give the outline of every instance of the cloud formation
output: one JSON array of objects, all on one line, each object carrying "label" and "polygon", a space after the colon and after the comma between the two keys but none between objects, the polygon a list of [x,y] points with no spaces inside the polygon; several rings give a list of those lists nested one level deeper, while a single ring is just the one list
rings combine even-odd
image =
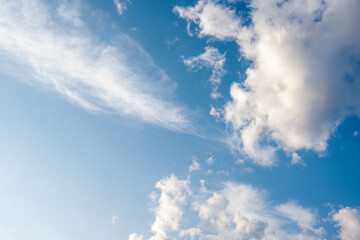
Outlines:
[{"label": "cloud formation", "polygon": [[360,78],[360,32],[358,28],[360,5],[358,0],[338,0],[330,1],[316,0],[270,1],[254,0],[248,2],[248,9],[244,10],[250,16],[246,18],[234,8],[235,0],[230,5],[223,1],[209,0],[199,0],[194,6],[182,7],[177,6],[174,10],[190,24],[196,24],[195,33],[200,37],[209,37],[219,40],[234,41],[238,44],[241,56],[249,61],[250,65],[246,71],[246,80],[232,84],[230,92],[232,100],[224,106],[223,118],[232,133],[229,141],[232,147],[245,154],[256,163],[263,166],[273,166],[276,161],[275,152],[280,149],[295,157],[293,162],[298,162],[299,158],[292,153],[302,149],[313,150],[320,153],[326,150],[329,137],[346,117],[360,114]]},{"label": "cloud formation", "polygon": [[160,196],[158,200],[158,204],[155,210],[155,220],[152,225],[151,229],[154,234],[149,240],[164,240],[168,239],[168,232],[178,231],[180,227],[180,223],[183,213],[183,209],[185,202],[187,196],[190,192],[189,182],[186,180],[181,180],[173,175],[163,179],[156,183],[156,187],[160,192]]},{"label": "cloud formation", "polygon": [[151,58],[136,42],[126,35],[121,33],[113,37],[112,44],[102,40],[100,35],[96,35],[95,28],[87,27],[86,18],[82,13],[82,5],[77,1],[72,2],[62,1],[49,3],[39,0],[24,0],[12,1],[0,0],[1,7],[0,12],[0,62],[2,73],[8,74],[36,86],[58,92],[72,102],[91,112],[107,112],[130,117],[151,124],[158,125],[176,131],[189,132],[191,122],[187,119],[184,109],[173,102],[172,95],[176,86],[161,69],[156,66]]},{"label": "cloud formation", "polygon": [[345,208],[340,209],[339,211],[332,215],[332,219],[336,222],[337,222],[337,226],[340,228],[339,234],[339,238],[342,240],[355,240],[360,239],[360,209],[356,208],[345,207]]},{"label": "cloud formation", "polygon": [[319,226],[319,219],[315,212],[292,201],[277,205],[268,199],[268,195],[265,191],[257,189],[250,185],[230,182],[222,184],[223,187],[217,191],[198,191],[190,188],[190,182],[187,180],[181,180],[174,176],[170,176],[159,181],[156,185],[160,192],[160,198],[156,200],[155,219],[151,229],[154,234],[147,237],[145,233],[143,238],[154,240],[177,239],[205,239],[222,240],[226,239],[253,240],[257,239],[270,240],[296,239],[301,240],[319,240],[323,239],[324,230]]},{"label": "cloud formation", "polygon": [[225,73],[224,66],[226,58],[225,59],[225,54],[220,54],[219,50],[213,47],[205,47],[205,52],[197,56],[184,59],[184,63],[188,68],[192,70],[196,70],[204,68],[211,69],[212,73],[210,80],[209,80],[212,86],[212,92],[210,96],[214,99],[221,97],[221,95],[218,91],[219,85],[220,87],[222,77]]}]

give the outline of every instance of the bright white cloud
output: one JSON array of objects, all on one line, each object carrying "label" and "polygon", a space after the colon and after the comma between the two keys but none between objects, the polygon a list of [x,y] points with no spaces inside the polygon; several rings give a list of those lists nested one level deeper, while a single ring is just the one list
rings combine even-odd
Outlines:
[{"label": "bright white cloud", "polygon": [[219,86],[222,78],[225,73],[224,66],[226,58],[225,59],[225,54],[220,54],[219,50],[215,48],[211,47],[206,47],[205,52],[198,56],[188,58],[184,60],[184,64],[192,70],[196,70],[204,68],[212,69],[212,74],[210,80],[212,87],[212,92],[210,96],[214,99],[221,97],[221,95],[218,91]]},{"label": "bright white cloud", "polygon": [[232,84],[230,92],[232,99],[224,108],[224,119],[234,134],[229,140],[231,146],[244,153],[260,165],[267,166],[273,165],[276,161],[274,154],[279,148],[290,154],[301,149],[309,149],[319,152],[326,150],[329,137],[347,116],[360,113],[359,77],[360,69],[358,62],[360,58],[360,32],[358,28],[360,5],[358,0],[340,0],[328,1],[318,0],[270,1],[255,0],[248,3],[251,10],[250,18],[251,24],[245,26],[244,19],[230,6],[226,6],[224,2],[212,0],[200,0],[192,7],[175,7],[175,11],[190,24],[195,22],[197,36],[202,37],[208,36],[220,40],[232,40],[237,42],[242,56],[252,62],[246,72],[245,82]]},{"label": "bright white cloud", "polygon": [[[313,211],[293,202],[276,205],[270,200],[269,200],[265,191],[259,190],[250,185],[234,183],[225,183],[223,188],[218,191],[204,191],[200,188],[199,192],[190,191],[190,182],[186,180],[180,180],[174,176],[163,179],[157,183],[157,188],[161,191],[161,196],[158,202],[158,206],[155,212],[155,221],[151,230],[156,234],[149,239],[191,239],[222,240],[226,239],[253,240],[261,239],[264,240],[281,240],[285,239],[306,240],[323,240],[323,229],[317,226],[319,222],[317,215]],[[184,217],[183,222],[187,223],[185,227],[180,224],[180,219]],[[185,198],[189,204],[185,206]],[[199,181],[202,186],[205,181]],[[189,227],[189,223],[194,224]]]},{"label": "bright white cloud", "polygon": [[192,159],[192,163],[189,167],[189,170],[188,171],[190,172],[200,169],[200,165],[198,161],[199,159],[195,156],[193,156]]},{"label": "bright white cloud", "polygon": [[356,208],[355,208],[346,207],[341,209],[332,216],[332,219],[337,222],[337,225],[340,229],[339,234],[339,238],[342,240],[356,240],[360,239],[360,209]]},{"label": "bright white cloud", "polygon": [[178,231],[180,227],[180,223],[183,213],[183,207],[186,202],[186,198],[190,191],[189,182],[186,180],[180,180],[173,175],[168,178],[165,178],[156,183],[156,187],[160,192],[160,196],[158,200],[158,205],[155,209],[155,220],[152,225],[151,229],[154,234],[149,240],[164,240],[168,239],[168,232]]},{"label": "bright white cloud", "polygon": [[188,131],[190,126],[183,109],[172,102],[171,96],[176,86],[161,69],[156,66],[148,55],[139,45],[126,35],[118,34],[115,41],[116,45],[111,45],[103,41],[85,25],[85,21],[81,20],[81,6],[76,0],[74,4],[63,0],[55,9],[40,0],[22,0],[14,1],[0,0],[0,64],[4,66],[1,71],[14,76],[38,87],[53,90],[61,94],[74,103],[92,112],[109,112],[138,119],[144,122],[157,125],[177,131]]}]

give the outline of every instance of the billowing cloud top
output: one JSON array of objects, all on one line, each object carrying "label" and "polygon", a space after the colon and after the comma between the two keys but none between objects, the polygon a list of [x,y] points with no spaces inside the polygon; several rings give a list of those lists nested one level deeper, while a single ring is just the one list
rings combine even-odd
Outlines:
[{"label": "billowing cloud top", "polygon": [[233,147],[244,153],[260,165],[269,166],[274,164],[276,160],[274,154],[278,148],[295,157],[292,162],[300,162],[295,152],[301,149],[310,149],[320,153],[326,150],[328,139],[343,119],[348,116],[360,113],[360,84],[359,80],[360,34],[358,23],[360,19],[360,2],[356,0],[336,0],[332,1],[312,0],[298,1],[256,0],[248,2],[249,19],[240,16],[232,6],[216,0],[199,0],[194,7],[176,7],[175,11],[190,24],[195,23],[198,37],[211,37],[218,40],[235,41],[238,45],[242,56],[251,63],[246,72],[246,79],[240,83],[233,83],[230,91],[232,100],[225,105],[223,118],[233,133],[230,142]]},{"label": "billowing cloud top", "polygon": [[[257,189],[250,185],[228,182],[223,184],[223,188],[218,191],[196,191],[196,189],[191,189],[189,180],[182,180],[173,175],[162,179],[156,183],[156,187],[160,192],[160,197],[154,197],[155,205],[155,220],[151,228],[152,233],[138,234],[134,233],[129,236],[129,240],[142,239],[160,240],[173,239],[194,239],[218,240],[231,239],[248,240],[252,239],[277,240],[289,239],[308,240],[318,240],[323,239],[324,230],[317,226],[320,222],[315,212],[294,202],[288,202],[278,205],[276,205],[269,200],[265,191]],[[183,225],[190,222],[195,225]],[[183,219],[189,217],[193,219]]]},{"label": "billowing cloud top", "polygon": [[132,117],[147,123],[158,125],[172,130],[190,132],[190,123],[183,108],[177,105],[171,100],[175,85],[162,70],[155,65],[153,61],[141,47],[124,33],[113,37],[114,45],[100,40],[101,38],[89,29],[80,11],[82,7],[79,1],[70,2],[64,1],[55,2],[50,6],[39,0],[24,0],[12,1],[0,0],[0,57],[1,71],[27,81],[31,84],[54,90],[65,96],[71,101],[90,111],[110,112]]}]

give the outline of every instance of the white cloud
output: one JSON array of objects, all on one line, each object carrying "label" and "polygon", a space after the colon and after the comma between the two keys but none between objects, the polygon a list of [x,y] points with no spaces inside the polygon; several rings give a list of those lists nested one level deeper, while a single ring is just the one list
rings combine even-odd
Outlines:
[{"label": "white cloud", "polygon": [[221,109],[217,109],[212,106],[211,105],[210,113],[209,111],[210,116],[211,116],[215,117],[216,121],[220,121],[222,116],[222,111]]},{"label": "white cloud", "polygon": [[[157,183],[157,188],[160,188],[161,196],[155,214],[155,221],[151,230],[156,234],[149,239],[178,239],[177,235],[182,239],[198,239],[221,240],[228,239],[251,240],[281,240],[285,239],[304,240],[323,240],[323,228],[316,226],[320,223],[315,212],[300,205],[294,202],[288,202],[276,205],[273,201],[269,200],[265,191],[259,190],[250,185],[234,183],[229,182],[222,184],[223,188],[216,191],[208,191],[210,190],[195,192],[190,190],[190,182],[186,180],[180,180],[174,176],[163,179]],[[182,217],[186,218],[181,222],[186,222],[186,228],[179,223]],[[189,202],[188,206],[185,206],[185,202]]]},{"label": "white cloud", "polygon": [[353,135],[355,138],[358,134],[358,131],[354,131]]},{"label": "white cloud", "polygon": [[341,209],[332,216],[333,220],[337,222],[337,225],[340,229],[339,234],[339,238],[342,240],[356,240],[360,239],[360,210],[357,208],[355,208],[346,207]]},{"label": "white cloud", "polygon": [[214,99],[221,97],[221,95],[218,91],[219,86],[221,83],[221,79],[225,73],[224,67],[225,61],[225,53],[221,55],[217,48],[209,47],[205,47],[205,52],[198,56],[184,59],[184,64],[190,68],[191,70],[195,70],[205,68],[212,69],[212,74],[210,80],[212,87],[212,92],[210,96]]},{"label": "white cloud", "polygon": [[193,156],[192,159],[192,163],[189,167],[189,170],[188,171],[190,172],[200,169],[200,165],[198,161],[198,158],[195,156]]},{"label": "white cloud", "polygon": [[298,164],[305,165],[305,163],[301,157],[295,152],[293,152],[291,156],[291,164]]},{"label": "white cloud", "polygon": [[125,10],[127,9],[127,6],[130,2],[130,0],[114,0],[114,3],[117,9],[119,15],[123,15]]},{"label": "white cloud", "polygon": [[183,207],[186,202],[186,196],[190,193],[189,182],[185,180],[180,180],[173,175],[171,177],[163,179],[156,183],[156,187],[160,192],[160,196],[158,200],[158,205],[155,210],[155,220],[152,225],[151,229],[154,234],[149,240],[164,240],[168,239],[168,232],[178,231],[180,226],[180,222],[183,214]]},{"label": "white cloud", "polygon": [[144,240],[143,235],[134,233],[130,235],[129,236],[128,240],[143,240],[143,238]]},{"label": "white cloud", "polygon": [[321,233],[322,229],[316,229],[313,227],[316,223],[317,222],[316,215],[308,209],[306,209],[299,205],[294,202],[290,202],[283,204],[279,205],[276,209],[285,216],[290,219],[294,220],[299,227],[305,232],[309,231]]},{"label": "white cloud", "polygon": [[201,0],[193,7],[181,7],[177,6],[173,9],[181,17],[187,20],[189,25],[192,21],[193,22],[198,25],[197,33],[200,37],[209,36],[213,36],[219,39],[224,40],[236,39],[240,29],[241,25],[241,21],[237,18],[234,10],[219,7],[216,1]]},{"label": "white cloud", "polygon": [[279,149],[291,153],[301,149],[309,149],[319,152],[326,151],[328,138],[346,117],[353,114],[360,114],[359,76],[360,70],[358,63],[360,56],[360,34],[358,28],[360,5],[357,0],[337,0],[325,2],[321,0],[266,1],[256,0],[249,2],[251,25],[245,25],[244,20],[231,6],[226,6],[224,2],[207,0],[200,0],[192,7],[175,7],[175,11],[189,23],[195,23],[198,37],[208,36],[220,40],[232,40],[237,42],[242,56],[252,62],[246,72],[246,80],[241,83],[233,83],[230,92],[232,99],[224,108],[224,119],[233,133],[229,141],[233,147],[244,153],[260,165],[270,166],[276,163],[275,152]]},{"label": "white cloud", "polygon": [[0,64],[6,67],[1,68],[2,73],[9,74],[36,86],[58,92],[74,103],[92,112],[105,112],[118,114],[138,119],[146,123],[153,124],[179,131],[188,131],[190,125],[183,108],[173,103],[171,94],[176,86],[161,69],[157,67],[148,55],[134,40],[123,34],[118,34],[114,45],[101,41],[95,32],[92,32],[80,18],[82,9],[80,4],[72,5],[66,1],[61,1],[59,6],[55,10],[40,0],[24,0],[12,1],[0,0],[1,7],[0,12]]}]

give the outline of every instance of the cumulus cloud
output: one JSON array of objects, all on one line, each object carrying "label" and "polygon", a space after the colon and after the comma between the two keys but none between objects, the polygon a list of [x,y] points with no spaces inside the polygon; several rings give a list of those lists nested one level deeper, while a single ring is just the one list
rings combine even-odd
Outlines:
[{"label": "cumulus cloud", "polygon": [[198,161],[199,159],[195,156],[193,156],[192,159],[192,163],[189,167],[189,170],[188,171],[190,172],[200,169],[200,165]]},{"label": "cumulus cloud", "polygon": [[189,182],[186,180],[180,180],[173,175],[163,179],[156,183],[156,187],[160,192],[160,196],[158,200],[158,204],[155,210],[155,220],[152,225],[151,229],[154,234],[149,240],[164,240],[168,239],[168,232],[178,231],[180,227],[180,223],[183,213],[183,207],[186,202],[186,198],[190,191]]},{"label": "cumulus cloud", "polygon": [[230,92],[232,100],[224,106],[224,119],[233,135],[228,141],[232,146],[252,159],[259,165],[268,166],[274,165],[276,161],[275,152],[280,149],[290,154],[301,149],[313,150],[320,153],[326,150],[329,137],[347,116],[360,114],[359,76],[360,70],[360,33],[358,29],[360,3],[356,0],[342,0],[326,1],[318,0],[268,1],[254,0],[248,2],[248,20],[238,14],[232,5],[222,1],[208,0],[200,0],[194,6],[182,7],[175,7],[175,11],[190,24],[193,23],[197,26],[195,31],[199,37],[209,37],[220,40],[235,41],[239,46],[241,56],[249,61],[250,65],[246,71],[246,79],[240,83],[233,83]]},{"label": "cumulus cloud", "polygon": [[[315,212],[294,202],[288,202],[276,205],[272,201],[268,199],[268,193],[262,190],[257,189],[250,185],[230,182],[223,183],[222,188],[216,191],[202,191],[200,187],[199,193],[190,189],[190,182],[187,180],[181,180],[173,176],[158,181],[156,186],[160,190],[161,194],[155,214],[155,221],[151,230],[156,234],[148,239],[204,239],[221,240],[228,239],[251,240],[261,239],[266,240],[281,240],[285,239],[306,240],[320,240],[324,238],[322,228],[318,227],[319,221]],[[180,222],[180,218],[184,218],[182,222],[187,222],[186,227]],[[189,202],[188,206],[185,206],[185,201]],[[199,182],[203,185],[204,181]]]},{"label": "cumulus cloud", "polygon": [[32,85],[58,92],[72,102],[91,112],[104,112],[118,114],[131,117],[147,123],[157,125],[177,131],[189,131],[190,125],[183,108],[174,103],[171,96],[176,86],[160,68],[156,66],[150,56],[133,40],[125,34],[118,34],[110,44],[88,28],[85,20],[82,20],[82,6],[76,1],[70,4],[68,1],[52,2],[56,7],[41,0],[24,0],[12,1],[0,0],[0,58],[1,72],[22,80]]},{"label": "cumulus cloud", "polygon": [[209,80],[212,86],[212,92],[210,96],[214,99],[221,97],[221,95],[218,91],[219,86],[222,78],[225,73],[224,66],[226,58],[225,59],[225,54],[220,54],[219,50],[213,47],[205,47],[205,52],[198,56],[188,58],[184,60],[184,64],[192,70],[196,70],[204,68],[212,69],[212,74],[210,80]]},{"label": "cumulus cloud", "polygon": [[332,219],[336,222],[337,222],[337,225],[340,229],[339,234],[339,238],[342,240],[355,240],[360,239],[360,209],[358,208],[354,208],[346,207],[339,210],[339,211],[332,215]]}]

